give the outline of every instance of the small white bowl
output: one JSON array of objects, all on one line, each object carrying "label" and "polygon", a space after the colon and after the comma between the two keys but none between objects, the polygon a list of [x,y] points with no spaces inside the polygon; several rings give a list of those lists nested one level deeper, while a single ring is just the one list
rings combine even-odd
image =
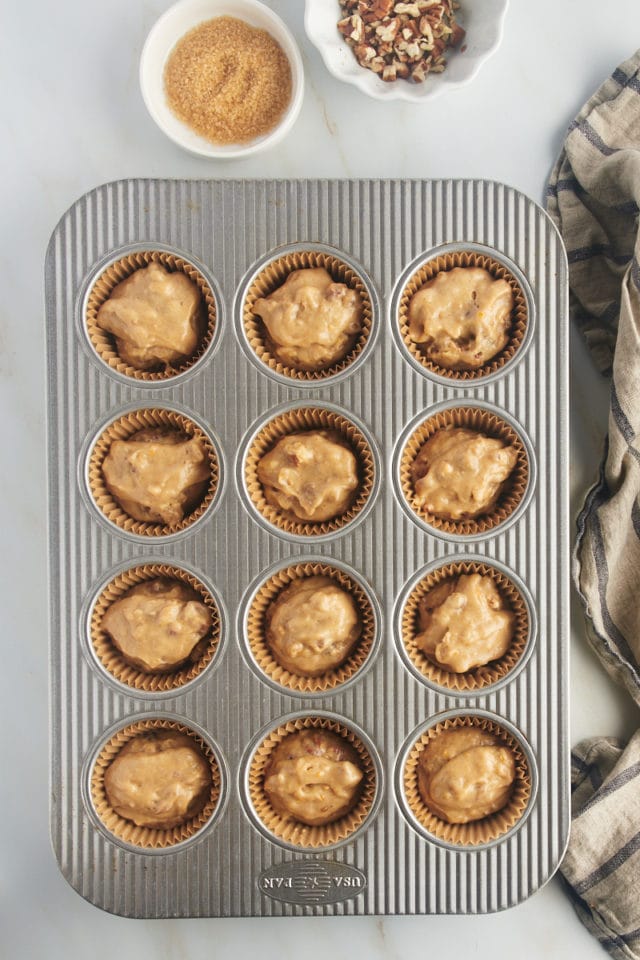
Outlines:
[{"label": "small white bowl", "polygon": [[[162,131],[177,144],[192,153],[202,157],[223,159],[247,156],[272,146],[281,140],[293,126],[301,108],[304,90],[304,72],[299,50],[289,29],[275,13],[258,0],[180,0],[160,17],[150,31],[142,51],[140,63],[140,85],[144,102],[151,116]],[[187,32],[201,23],[222,16],[230,16],[244,21],[254,27],[266,30],[280,44],[290,63],[292,78],[292,96],[288,107],[277,126],[266,134],[246,143],[234,144],[215,144],[205,139],[176,117],[167,103],[163,79],[165,64],[174,46]]]},{"label": "small white bowl", "polygon": [[376,74],[358,64],[352,50],[337,28],[337,22],[344,17],[338,0],[306,0],[305,15],[305,29],[309,38],[319,51],[329,72],[342,81],[353,84],[372,98],[384,100],[428,101],[448,90],[453,90],[470,82],[476,75],[480,67],[499,46],[502,38],[504,20],[509,0],[460,0],[460,8],[455,18],[467,32],[461,48],[447,51],[447,66],[443,73],[430,73],[421,85],[399,79],[393,82],[385,82]]}]

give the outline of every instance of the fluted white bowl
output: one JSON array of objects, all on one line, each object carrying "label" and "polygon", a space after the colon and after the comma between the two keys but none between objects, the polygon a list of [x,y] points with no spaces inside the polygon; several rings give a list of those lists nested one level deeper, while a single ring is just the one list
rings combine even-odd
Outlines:
[{"label": "fluted white bowl", "polygon": [[342,81],[352,84],[368,96],[382,100],[427,101],[445,92],[465,85],[475,77],[481,66],[498,48],[502,38],[504,20],[509,0],[460,0],[460,8],[456,17],[467,33],[460,48],[447,51],[447,67],[442,73],[430,73],[421,85],[401,79],[386,83],[376,74],[358,64],[351,49],[337,28],[337,22],[343,17],[338,0],[306,0],[305,13],[305,30],[310,40],[318,49],[329,72]]}]

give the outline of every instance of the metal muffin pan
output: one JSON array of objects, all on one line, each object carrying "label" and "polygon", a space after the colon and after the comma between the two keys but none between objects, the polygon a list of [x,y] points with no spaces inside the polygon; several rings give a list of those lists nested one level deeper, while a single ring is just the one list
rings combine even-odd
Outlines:
[{"label": "metal muffin pan", "polygon": [[[491,912],[522,902],[548,880],[560,863],[569,829],[568,668],[569,612],[567,264],[561,240],[543,210],[512,188],[486,181],[200,181],[130,180],[103,185],[80,198],[62,218],[51,238],[46,260],[49,485],[51,721],[51,834],[61,872],[84,898],[110,912],[133,917],[456,914]],[[436,688],[415,674],[398,648],[398,609],[420,571],[460,558],[493,562],[524,586],[535,629],[522,664],[496,686],[462,694]],[[456,538],[421,524],[404,505],[397,478],[396,447],[411,424],[443,406],[476,404],[493,410],[522,431],[531,467],[526,499],[508,521],[479,536]],[[379,632],[366,665],[341,687],[317,695],[288,691],[262,677],[242,637],[248,600],[270,571],[311,558],[351,571],[367,589]],[[414,363],[398,340],[396,309],[403,279],[439,250],[487,249],[522,281],[531,325],[515,357],[487,378],[447,382]],[[373,449],[373,495],[352,523],[327,536],[299,538],[257,520],[243,485],[243,442],[277,411],[310,405],[342,413],[361,426]],[[110,577],[135,564],[162,562],[187,569],[210,585],[221,610],[222,636],[213,666],[183,688],[149,694],[110,680],[91,652],[86,623],[91,605]],[[216,327],[210,348],[191,368],[166,381],[130,380],[100,360],[84,331],[83,310],[91,285],[103,267],[130,250],[168,250],[194,265],[210,283],[216,300]],[[284,250],[328,250],[358,272],[372,300],[370,340],[353,366],[326,380],[288,382],[253,358],[242,328],[242,292],[263,265]],[[145,537],[121,531],[97,510],[86,483],[86,459],[100,429],[126,411],[154,406],[189,416],[214,439],[222,477],[212,505],[197,522],[173,537]],[[98,749],[115,730],[156,715],[191,726],[213,744],[222,772],[220,801],[209,823],[185,843],[159,850],[139,849],[114,837],[101,823],[91,802],[89,783]],[[376,801],[362,828],[336,845],[309,850],[275,840],[255,819],[246,789],[246,761],[265,732],[298,717],[333,717],[371,746]],[[400,791],[404,754],[427,727],[457,714],[491,717],[519,738],[530,767],[531,793],[526,812],[506,835],[476,848],[443,843],[416,826]]]}]

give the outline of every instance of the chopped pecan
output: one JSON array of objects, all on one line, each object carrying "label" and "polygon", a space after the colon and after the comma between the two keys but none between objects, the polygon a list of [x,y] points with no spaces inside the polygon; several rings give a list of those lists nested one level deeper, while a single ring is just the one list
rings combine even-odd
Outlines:
[{"label": "chopped pecan", "polygon": [[452,46],[457,46],[462,40],[465,37],[466,33],[465,31],[459,24],[455,23],[452,28],[452,34],[451,32],[450,42]]},{"label": "chopped pecan", "polygon": [[362,20],[357,14],[343,20],[338,23],[338,28],[343,35],[356,44],[362,40],[364,35],[364,25]]},{"label": "chopped pecan", "polygon": [[399,18],[394,18],[384,21],[375,28],[375,31],[377,35],[383,43],[391,43],[395,40],[400,24]]},{"label": "chopped pecan", "polygon": [[358,11],[366,23],[370,23],[374,21],[381,20],[392,13],[394,5],[394,0],[361,0],[358,4]]},{"label": "chopped pecan", "polygon": [[365,44],[361,44],[354,47],[354,53],[358,61],[362,65],[367,65],[376,55],[376,49],[372,46]]},{"label": "chopped pecan", "polygon": [[371,70],[388,83],[401,78],[420,84],[429,72],[440,72],[445,68],[445,49],[459,44],[466,33],[455,21],[455,13],[459,5],[455,0],[339,0],[343,17],[338,23],[338,29],[352,49],[359,64]]},{"label": "chopped pecan", "polygon": [[405,2],[400,2],[395,4],[394,9],[394,13],[399,14],[406,14],[412,17],[420,17],[420,9],[417,3],[413,2],[409,3]]}]

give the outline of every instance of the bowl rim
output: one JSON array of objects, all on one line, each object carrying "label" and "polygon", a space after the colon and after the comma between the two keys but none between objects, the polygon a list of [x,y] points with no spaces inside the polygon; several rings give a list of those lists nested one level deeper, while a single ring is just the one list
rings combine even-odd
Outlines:
[{"label": "bowl rim", "polygon": [[[304,69],[299,47],[290,29],[281,17],[259,0],[178,0],[155,20],[148,32],[140,55],[138,76],[142,99],[149,114],[161,131],[178,146],[192,154],[205,159],[234,159],[251,155],[276,144],[288,133],[298,117],[304,97]],[[290,63],[292,78],[292,93],[290,102],[278,124],[269,132],[246,143],[217,145],[200,136],[172,113],[164,97],[162,79],[164,68],[169,54],[179,39],[196,26],[219,16],[231,16],[267,30],[281,46]],[[169,46],[161,42],[161,34],[172,21],[177,21],[175,37]],[[160,71],[151,64],[152,55],[159,55],[162,61]],[[193,16],[192,11],[209,8],[202,16]],[[253,12],[264,22],[254,23],[250,18]]]},{"label": "bowl rim", "polygon": [[[491,20],[495,27],[494,35],[489,45],[475,58],[468,57],[469,71],[464,77],[452,80],[447,71],[436,75],[438,82],[434,83],[434,76],[430,75],[430,82],[422,84],[412,84],[405,82],[386,83],[370,70],[359,67],[359,72],[339,69],[330,53],[347,46],[337,32],[334,40],[330,43],[315,31],[314,25],[322,14],[328,15],[334,5],[324,0],[305,0],[304,26],[308,38],[320,54],[326,69],[337,79],[356,87],[363,93],[376,100],[385,101],[399,100],[416,103],[431,101],[448,90],[458,89],[468,84],[475,78],[481,67],[498,49],[503,39],[505,19],[510,0],[490,0],[494,5],[494,12]],[[330,16],[335,19],[335,10]],[[337,6],[339,0],[333,0]]]}]

